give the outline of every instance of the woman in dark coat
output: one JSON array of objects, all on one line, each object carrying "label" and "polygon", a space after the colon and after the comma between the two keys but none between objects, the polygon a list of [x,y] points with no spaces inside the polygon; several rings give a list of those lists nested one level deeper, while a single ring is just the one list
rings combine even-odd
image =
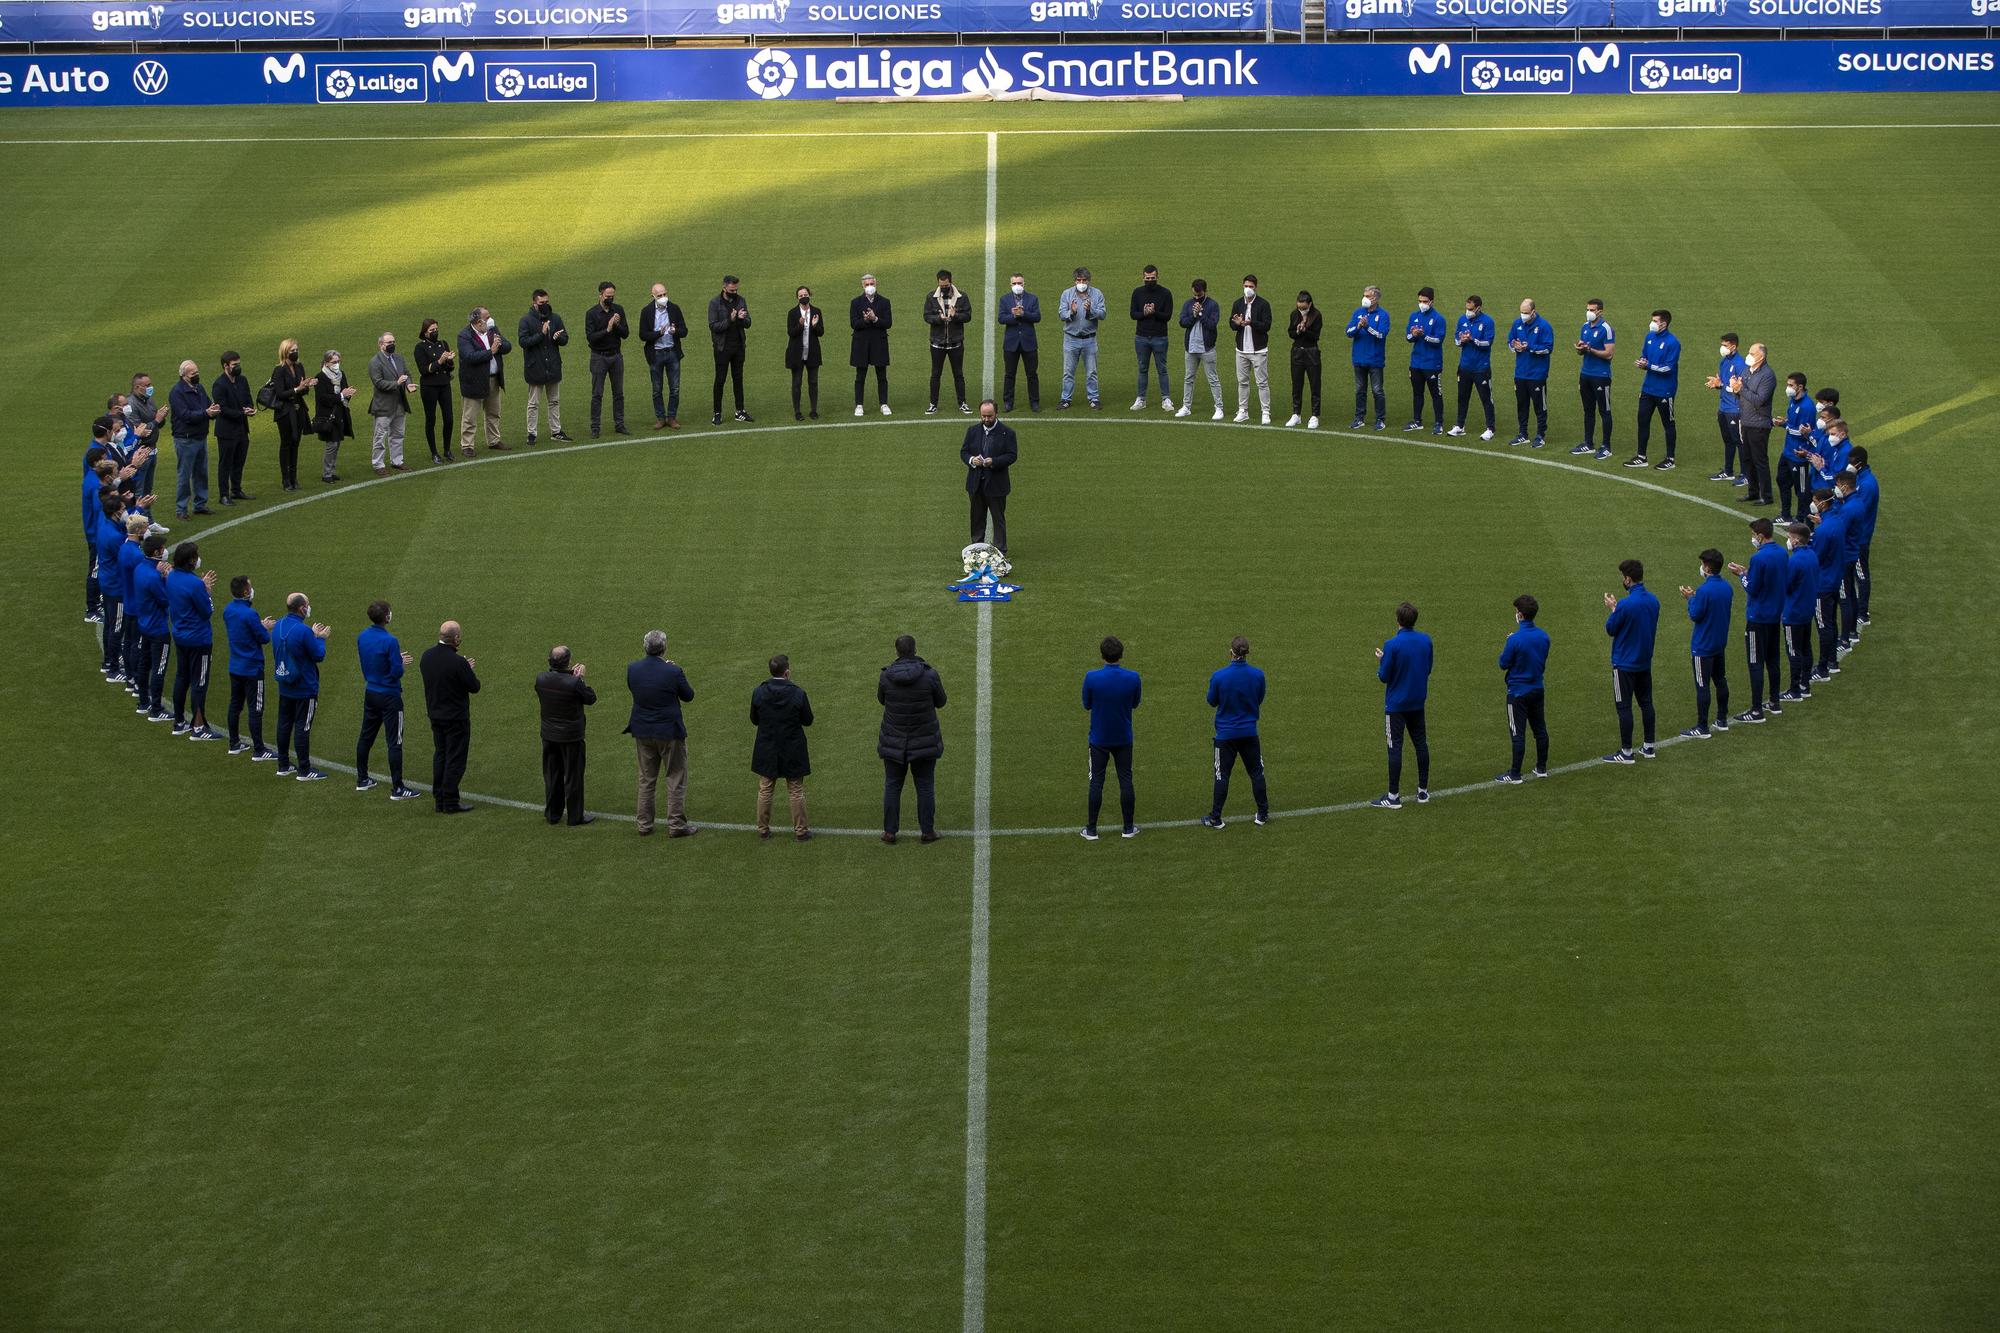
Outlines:
[{"label": "woman in dark coat", "polygon": [[275,401],[272,411],[280,441],[281,490],[294,491],[298,489],[297,465],[300,440],[310,431],[310,412],[305,401],[314,384],[313,377],[302,369],[297,341],[288,337],[279,344],[277,364],[270,377],[275,390]]},{"label": "woman in dark coat", "polygon": [[[440,327],[436,319],[424,319],[414,351],[419,375],[420,394],[424,410],[426,438],[433,464],[452,460],[451,444],[453,416],[451,402],[451,383],[455,370],[455,351],[439,337]],[[444,447],[441,455],[437,433],[437,423],[441,417],[444,424]]]},{"label": "woman in dark coat", "polygon": [[804,779],[810,772],[807,740],[803,729],[813,724],[813,713],[806,693],[791,681],[788,656],[780,654],[769,660],[770,677],[753,692],[750,717],[757,730],[751,766],[760,779],[756,813],[757,836],[768,841],[775,784],[781,777],[786,783],[796,842],[812,839],[805,810]]},{"label": "woman in dark coat", "polygon": [[322,481],[330,483],[340,480],[334,469],[341,440],[355,436],[349,402],[356,388],[345,380],[338,350],[330,350],[325,353],[320,371],[313,383],[314,393],[313,428],[324,445]]},{"label": "woman in dark coat", "polygon": [[788,312],[785,363],[791,372],[791,394],[795,420],[801,420],[801,378],[805,379],[809,389],[810,416],[818,420],[818,372],[822,362],[821,340],[824,333],[823,311],[812,304],[810,289],[801,285],[796,292],[796,303]]}]

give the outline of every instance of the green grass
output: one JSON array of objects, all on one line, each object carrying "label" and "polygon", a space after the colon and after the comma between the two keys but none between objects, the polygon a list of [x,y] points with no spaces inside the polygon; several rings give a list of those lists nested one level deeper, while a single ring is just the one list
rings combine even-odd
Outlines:
[{"label": "green grass", "polygon": [[[254,573],[266,608],[300,587],[334,626],[317,750],[351,761],[361,606],[386,595],[409,647],[455,616],[482,671],[468,790],[536,801],[531,677],[550,642],[571,643],[605,696],[592,717],[591,806],[630,810],[621,667],[656,624],[693,675],[691,817],[749,819],[747,692],[779,649],[815,698],[813,820],[864,829],[878,817],[872,682],[895,632],[914,632],[950,688],[940,822],[971,827],[975,617],[944,594],[964,523],[954,420],[923,424],[919,296],[940,264],[981,296],[985,130],[999,130],[998,259],[1046,296],[1082,262],[1118,304],[1143,261],[1224,291],[1250,270],[1280,302],[1303,285],[1338,317],[1361,286],[1483,293],[1496,312],[1532,293],[1562,332],[1599,295],[1629,347],[1651,306],[1672,305],[1694,368],[1724,326],[1841,389],[1885,486],[1876,626],[1822,699],[1746,736],[1384,816],[1362,810],[1085,845],[1071,835],[993,839],[986,1311],[989,1328],[1976,1328],[2000,1291],[1992,830],[1995,624],[1983,593],[1997,548],[1979,513],[2000,392],[1980,320],[2000,299],[1998,131],[1764,127],[2000,121],[2000,99],[1885,97],[1458,103],[1339,101],[1088,108],[655,107],[11,114],[0,127],[10,279],[25,326],[0,349],[0,412],[16,440],[4,610],[24,646],[0,681],[0,736],[14,793],[0,893],[0,1325],[33,1328],[505,1327],[952,1328],[961,1320],[971,838],[891,850],[862,837],[761,845],[738,831],[642,842],[625,822],[569,833],[502,806],[449,822],[326,784],[303,789],[138,724],[98,678],[76,608],[75,469],[92,404],[132,373],[240,347],[256,377],[281,336],[361,357],[376,332],[490,303],[505,321],[542,285],[574,324],[603,276],[635,301],[657,276],[692,310],[727,269],[752,299],[751,408],[772,430],[680,434],[319,490],[278,513],[273,438],[255,435],[248,520],[203,542],[209,568]],[[993,611],[993,823],[1004,830],[1080,823],[1083,722],[1075,687],[1102,633],[1119,632],[1148,683],[1137,752],[1142,820],[1190,819],[1207,800],[1205,678],[1242,631],[1273,680],[1264,733],[1279,809],[1350,803],[1380,790],[1380,698],[1368,652],[1407,595],[1440,648],[1431,718],[1440,788],[1488,779],[1507,753],[1494,657],[1520,590],[1546,606],[1556,763],[1589,759],[1612,743],[1599,596],[1637,554],[1670,607],[1659,658],[1662,732],[1693,711],[1675,596],[1702,546],[1744,547],[1731,517],[1602,476],[1380,440],[1132,419],[1129,345],[1113,321],[1102,419],[1025,415],[1011,527],[1022,597]],[[898,303],[893,424],[838,422],[849,379],[834,348],[819,430],[791,428],[774,326],[795,281],[836,312],[866,268]],[[1725,502],[1702,391],[1689,388],[1675,492]],[[1033,131],[1534,125],[1520,133],[1042,134]],[[239,182],[106,202],[133,166]],[[568,357],[566,424],[588,423],[582,350]],[[1555,444],[1575,438],[1567,369],[1554,376]],[[706,356],[694,354],[684,420],[705,420]],[[1345,366],[1331,349],[1327,417],[1344,423]],[[1619,368],[1620,445],[1630,443],[1634,377]],[[779,130],[801,138],[629,137]]]}]

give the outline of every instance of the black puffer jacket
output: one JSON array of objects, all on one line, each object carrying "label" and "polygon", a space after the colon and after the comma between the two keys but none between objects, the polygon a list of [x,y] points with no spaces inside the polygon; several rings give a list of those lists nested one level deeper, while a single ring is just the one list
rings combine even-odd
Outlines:
[{"label": "black puffer jacket", "polygon": [[946,705],[946,695],[937,671],[920,657],[901,658],[882,669],[878,685],[878,700],[884,708],[877,753],[883,758],[903,762],[936,758],[942,755],[943,741],[937,710]]}]

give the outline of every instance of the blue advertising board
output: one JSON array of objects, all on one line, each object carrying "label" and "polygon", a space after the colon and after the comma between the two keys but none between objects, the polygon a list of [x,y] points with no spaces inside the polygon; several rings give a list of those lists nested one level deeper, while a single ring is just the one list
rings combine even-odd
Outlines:
[{"label": "blue advertising board", "polygon": [[1325,19],[1329,31],[1473,29],[1481,28],[1558,29],[1611,27],[1614,19],[1615,0],[1326,0]]},{"label": "blue advertising board", "polygon": [[2000,22],[2000,0],[1617,0],[1615,20],[1617,27],[1686,29],[1709,28],[1788,28],[1983,27]]},{"label": "blue advertising board", "polygon": [[1369,94],[1477,96],[1787,92],[2000,91],[2000,41],[1970,39],[1960,42],[1829,41],[1524,44],[1155,45],[745,48],[548,53],[540,52],[194,53],[0,57],[0,107],[287,104],[831,99],[854,95],[908,97],[926,94],[1053,92],[1090,95],[1177,93],[1192,96]]}]

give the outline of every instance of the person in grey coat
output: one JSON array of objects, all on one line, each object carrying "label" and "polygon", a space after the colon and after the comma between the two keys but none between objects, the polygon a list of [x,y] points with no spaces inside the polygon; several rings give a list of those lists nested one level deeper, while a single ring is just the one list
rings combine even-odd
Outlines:
[{"label": "person in grey coat", "polygon": [[749,717],[757,729],[750,768],[760,779],[756,810],[756,828],[759,839],[771,839],[770,820],[776,783],[781,779],[786,783],[795,841],[803,842],[812,838],[805,807],[804,780],[811,772],[805,730],[814,720],[808,695],[791,681],[789,657],[780,653],[769,660],[770,675],[753,693]]},{"label": "person in grey coat", "polygon": [[383,332],[378,339],[378,351],[368,362],[368,373],[373,389],[368,411],[374,422],[371,459],[374,472],[382,476],[389,467],[404,472],[404,435],[410,407],[408,391],[414,382],[406,359],[397,350],[394,332]]},{"label": "person in grey coat", "polygon": [[1752,343],[1748,352],[1745,371],[1731,386],[1738,396],[1740,413],[1741,453],[1747,480],[1743,502],[1758,506],[1768,506],[1774,503],[1773,477],[1769,449],[1770,434],[1773,428],[1772,402],[1777,390],[1777,379],[1769,366],[1767,347],[1761,343]]}]

